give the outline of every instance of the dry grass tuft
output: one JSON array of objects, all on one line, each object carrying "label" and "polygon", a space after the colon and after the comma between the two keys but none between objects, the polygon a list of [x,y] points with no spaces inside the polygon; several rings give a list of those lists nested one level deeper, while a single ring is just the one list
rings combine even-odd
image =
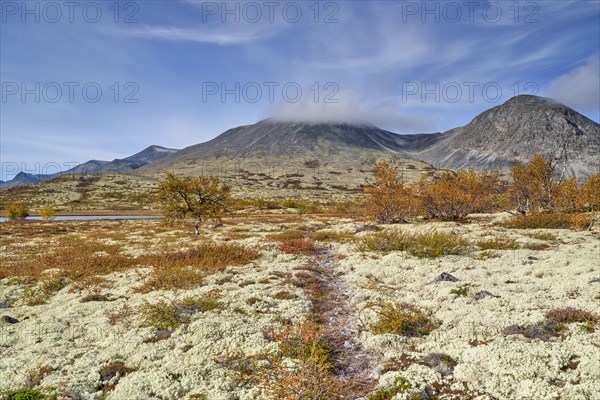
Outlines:
[{"label": "dry grass tuft", "polygon": [[330,231],[325,230],[321,231],[318,231],[311,234],[310,236],[313,240],[318,241],[328,242],[347,243],[352,242],[354,238],[354,234],[350,232],[346,232]]},{"label": "dry grass tuft", "polygon": [[291,239],[289,240],[283,240],[278,247],[279,250],[285,253],[292,254],[313,255],[316,251],[313,239]]},{"label": "dry grass tuft", "polygon": [[553,241],[557,239],[557,236],[551,233],[547,232],[532,232],[525,235],[527,236],[534,239],[545,241]]},{"label": "dry grass tuft", "polygon": [[27,277],[36,280],[43,276],[44,271],[51,269],[60,269],[71,280],[78,281],[91,276],[104,275],[129,268],[135,265],[135,260],[120,253],[120,246],[112,244],[106,244],[71,236],[66,236],[48,245],[43,254],[29,254],[16,260],[6,258],[0,267],[0,276],[9,277],[16,276]]},{"label": "dry grass tuft", "polygon": [[571,229],[575,227],[573,220],[573,215],[565,213],[555,212],[533,212],[528,214],[519,216],[505,221],[500,222],[497,224],[505,228],[518,229]]},{"label": "dry grass tuft", "polygon": [[156,266],[163,268],[190,267],[194,267],[209,272],[215,272],[220,271],[229,266],[241,265],[246,264],[260,257],[260,253],[253,249],[249,249],[241,244],[233,243],[219,243],[207,241],[186,250],[159,253],[140,257],[139,260],[141,264]]},{"label": "dry grass tuft", "polygon": [[511,238],[505,238],[499,237],[489,240],[481,240],[476,242],[476,245],[482,250],[512,250],[520,248],[515,239]]},{"label": "dry grass tuft", "polygon": [[234,243],[225,243],[206,242],[187,250],[148,255],[140,257],[140,264],[154,266],[147,280],[135,290],[144,293],[158,290],[181,289],[189,289],[201,284],[206,273],[221,271],[228,266],[243,265],[261,257],[257,250],[249,249],[242,245]]},{"label": "dry grass tuft", "polygon": [[279,233],[266,235],[266,238],[270,240],[277,241],[284,241],[291,240],[302,239],[306,236],[307,232],[300,230],[287,230]]}]

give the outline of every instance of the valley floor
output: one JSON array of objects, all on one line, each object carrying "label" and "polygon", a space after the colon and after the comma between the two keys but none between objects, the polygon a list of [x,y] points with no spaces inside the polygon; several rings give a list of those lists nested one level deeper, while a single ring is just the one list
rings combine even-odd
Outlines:
[{"label": "valley floor", "polygon": [[[281,338],[308,319],[315,321],[331,354],[330,378],[343,383],[339,398],[396,399],[600,399],[600,326],[597,319],[565,323],[555,330],[550,311],[568,309],[600,315],[600,237],[598,231],[505,229],[493,223],[506,215],[478,215],[468,223],[433,222],[390,226],[328,216],[295,215],[239,216],[195,238],[187,228],[164,228],[157,220],[0,223],[0,392],[30,387],[68,399],[252,399],[277,398],[272,387],[287,381],[267,366],[270,354],[282,354],[282,363],[292,369],[300,363],[283,351]],[[460,254],[421,258],[403,251],[374,251],[361,245],[372,235],[395,230],[411,233],[445,232],[468,241]],[[417,309],[430,316],[431,330],[426,335],[381,333],[375,329],[386,304],[397,304],[405,310]],[[234,262],[211,253],[219,267],[205,260],[197,264],[202,276],[187,268],[219,247],[231,250]],[[189,251],[206,243],[202,253]]]}]

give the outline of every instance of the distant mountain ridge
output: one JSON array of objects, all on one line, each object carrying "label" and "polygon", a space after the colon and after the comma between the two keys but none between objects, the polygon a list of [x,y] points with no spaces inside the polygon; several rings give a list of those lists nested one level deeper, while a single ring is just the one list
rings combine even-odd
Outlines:
[{"label": "distant mountain ridge", "polygon": [[117,172],[122,173],[131,173],[143,166],[151,163],[159,159],[177,151],[177,150],[155,145],[151,145],[143,150],[131,156],[121,159],[114,159],[113,161],[91,160],[76,166],[68,170],[52,174],[32,174],[24,172],[20,172],[14,176],[11,180],[4,182],[0,182],[0,188],[9,187],[42,182],[58,176],[70,174],[88,174],[111,173]]}]

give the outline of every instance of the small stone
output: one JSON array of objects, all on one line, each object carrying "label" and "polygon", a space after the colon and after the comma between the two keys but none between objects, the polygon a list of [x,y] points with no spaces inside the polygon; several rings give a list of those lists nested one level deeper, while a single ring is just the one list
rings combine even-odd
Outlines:
[{"label": "small stone", "polygon": [[345,328],[341,328],[340,330],[340,334],[346,336],[351,336],[352,332],[349,329]]},{"label": "small stone", "polygon": [[534,261],[540,260],[536,257],[534,256],[533,256],[529,256],[528,259]]},{"label": "small stone", "polygon": [[3,322],[10,324],[15,324],[19,322],[21,322],[20,321],[14,318],[7,315],[5,315],[1,318]]},{"label": "small stone", "polygon": [[479,300],[483,299],[487,297],[500,297],[487,291],[478,291],[474,296],[475,300]]},{"label": "small stone", "polygon": [[370,373],[369,378],[376,380],[378,380],[385,370],[383,367],[380,366],[376,368]]},{"label": "small stone", "polygon": [[437,283],[446,281],[451,282],[455,282],[459,281],[459,279],[448,273],[444,272],[441,274],[432,281],[428,283],[430,284]]},{"label": "small stone", "polygon": [[0,303],[0,309],[3,309],[11,307],[6,303],[2,302],[1,302]]}]

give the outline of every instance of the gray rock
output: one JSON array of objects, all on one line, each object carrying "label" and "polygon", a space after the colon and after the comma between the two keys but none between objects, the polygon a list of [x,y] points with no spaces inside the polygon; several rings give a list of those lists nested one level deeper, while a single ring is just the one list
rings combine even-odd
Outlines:
[{"label": "gray rock", "polygon": [[475,300],[480,300],[485,298],[488,297],[496,298],[500,296],[494,295],[493,294],[487,291],[478,291],[474,296]]},{"label": "gray rock", "polygon": [[452,357],[446,354],[442,353],[430,353],[421,359],[420,363],[428,366],[438,372],[444,377],[448,376],[453,375],[453,371],[457,363]]},{"label": "gray rock", "polygon": [[7,315],[3,315],[5,316],[2,316],[1,320],[6,323],[11,324],[15,324],[20,322],[20,321],[14,318]]},{"label": "gray rock", "polygon": [[0,303],[0,309],[10,308],[10,307],[7,303],[1,302]]},{"label": "gray rock", "polygon": [[459,279],[448,273],[444,272],[441,274],[429,283],[430,284],[431,284],[448,281],[446,282],[455,282],[459,281]]}]

